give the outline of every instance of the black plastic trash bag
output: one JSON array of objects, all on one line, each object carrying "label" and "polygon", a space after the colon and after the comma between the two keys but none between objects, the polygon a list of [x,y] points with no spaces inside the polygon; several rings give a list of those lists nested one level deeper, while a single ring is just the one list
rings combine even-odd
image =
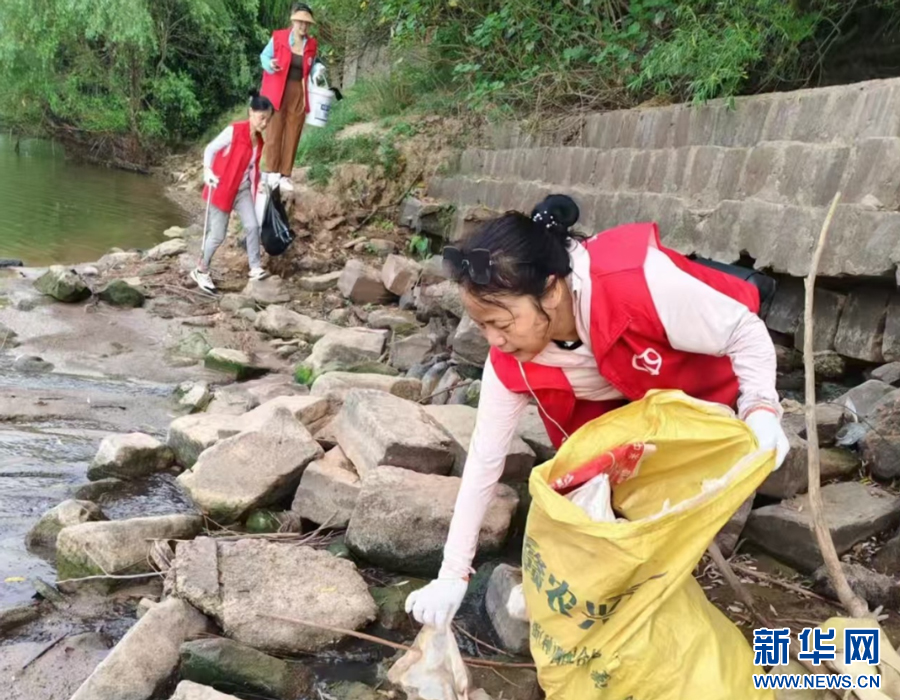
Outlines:
[{"label": "black plastic trash bag", "polygon": [[295,236],[288,223],[288,217],[280,197],[279,187],[267,190],[268,199],[261,228],[261,245],[270,256],[278,256],[283,254],[294,240]]}]

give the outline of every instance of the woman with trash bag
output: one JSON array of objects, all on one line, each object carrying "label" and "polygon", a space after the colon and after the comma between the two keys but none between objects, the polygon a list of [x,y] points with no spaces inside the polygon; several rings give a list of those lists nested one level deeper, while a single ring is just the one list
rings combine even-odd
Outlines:
[{"label": "woman with trash bag", "polygon": [[250,94],[247,120],[236,122],[225,128],[204,150],[204,183],[203,198],[207,202],[201,258],[197,267],[189,274],[202,290],[213,294],[217,289],[210,275],[210,266],[213,256],[224,241],[231,212],[237,209],[246,237],[246,248],[250,267],[249,278],[257,280],[264,279],[268,273],[262,268],[260,246],[260,228],[254,205],[260,177],[259,165],[263,146],[262,136],[273,114],[273,105],[254,89]]},{"label": "woman with trash bag", "polygon": [[502,473],[508,449],[523,411],[534,398],[551,440],[557,448],[582,425],[655,389],[678,389],[695,398],[736,407],[738,415],[754,433],[762,450],[776,450],[776,469],[783,461],[790,446],[781,425],[782,410],[775,385],[777,356],[764,323],[757,315],[761,295],[752,283],[687,258],[661,244],[655,223],[626,224],[584,240],[571,232],[580,215],[576,203],[565,195],[551,195],[535,207],[531,215],[509,211],[444,251],[445,268],[460,287],[464,307],[492,346],[483,377],[477,420],[438,578],[409,596],[406,607],[420,623],[442,627],[454,617],[465,594],[483,518]]},{"label": "woman with trash bag", "polygon": [[263,73],[261,94],[269,98],[276,110],[267,134],[264,158],[266,181],[272,188],[279,184],[282,190],[290,190],[293,186],[290,179],[306,116],[309,112],[308,79],[317,54],[317,40],[309,35],[309,29],[315,23],[311,8],[304,3],[295,3],[290,11],[291,28],[275,30],[260,57]]}]

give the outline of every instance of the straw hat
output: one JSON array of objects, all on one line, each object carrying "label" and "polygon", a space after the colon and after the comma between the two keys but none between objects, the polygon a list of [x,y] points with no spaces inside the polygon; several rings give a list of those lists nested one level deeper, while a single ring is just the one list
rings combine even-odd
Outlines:
[{"label": "straw hat", "polygon": [[300,21],[305,22],[309,24],[316,24],[311,13],[305,10],[299,10],[291,14],[290,20],[295,21]]}]

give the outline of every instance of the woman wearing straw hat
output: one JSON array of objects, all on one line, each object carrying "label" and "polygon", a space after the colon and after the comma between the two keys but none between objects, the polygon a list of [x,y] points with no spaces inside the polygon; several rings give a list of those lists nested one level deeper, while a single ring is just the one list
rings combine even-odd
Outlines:
[{"label": "woman wearing straw hat", "polygon": [[270,186],[280,184],[283,189],[290,189],[292,185],[290,179],[298,145],[309,108],[307,89],[308,78],[317,53],[317,41],[309,35],[309,28],[315,23],[310,7],[303,3],[294,3],[290,16],[292,27],[274,31],[260,58],[264,72],[260,93],[272,102],[276,112],[269,126],[263,155],[265,168],[268,174],[267,181]]}]

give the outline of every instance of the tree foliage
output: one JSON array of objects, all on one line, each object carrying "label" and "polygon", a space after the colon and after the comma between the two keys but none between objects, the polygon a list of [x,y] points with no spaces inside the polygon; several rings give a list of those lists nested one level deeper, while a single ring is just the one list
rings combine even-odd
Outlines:
[{"label": "tree foliage", "polygon": [[144,142],[184,139],[196,136],[212,118],[239,101],[259,78],[257,56],[268,36],[259,21],[260,11],[258,0],[23,0],[0,0],[0,62],[4,67],[4,81],[0,90],[0,118],[5,124],[33,130],[130,135]]}]

